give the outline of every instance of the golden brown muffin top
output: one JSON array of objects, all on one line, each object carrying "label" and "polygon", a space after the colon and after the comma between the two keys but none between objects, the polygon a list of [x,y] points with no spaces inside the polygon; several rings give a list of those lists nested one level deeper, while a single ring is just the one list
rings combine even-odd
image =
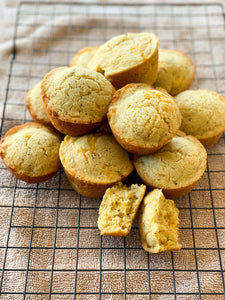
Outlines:
[{"label": "golden brown muffin top", "polygon": [[159,49],[158,75],[157,79],[154,84],[155,87],[160,87],[166,89],[168,93],[172,95],[176,95],[180,92],[189,88],[194,78],[195,74],[195,67],[191,59],[187,55],[180,51],[175,50],[163,49]]},{"label": "golden brown muffin top", "polygon": [[204,138],[209,138],[215,136],[225,130],[225,99],[220,95],[214,92],[207,90],[189,90],[178,94],[175,98],[181,112],[182,116],[181,130],[188,134],[192,135],[199,139]]},{"label": "golden brown muffin top", "polygon": [[66,136],[60,147],[60,159],[65,169],[73,176],[85,181],[99,183],[101,184],[118,181],[128,176],[132,172],[133,168],[132,164],[126,151],[117,143],[112,135],[110,135],[99,133],[92,133],[94,134],[89,134],[79,137]]},{"label": "golden brown muffin top", "polygon": [[206,151],[202,144],[194,137],[189,135],[184,137],[180,136],[176,136],[166,145],[154,153],[144,156],[136,157],[134,163],[138,173],[139,173],[145,178],[148,183],[159,188],[170,189],[174,188],[175,189],[184,187],[199,179],[205,171],[207,155]]},{"label": "golden brown muffin top", "polygon": [[85,68],[77,67],[60,67],[49,72],[44,78],[41,85],[42,97],[48,109],[54,114],[58,115],[62,120],[75,123],[93,123],[101,121],[104,117],[106,115],[109,103],[115,90],[111,83],[101,74]]},{"label": "golden brown muffin top", "polygon": [[207,153],[203,145],[193,136],[175,136],[170,142],[157,151],[149,155],[143,156],[135,157],[134,164],[137,171],[149,184],[158,188],[167,189],[176,189],[184,187],[200,179],[205,170],[206,166]]},{"label": "golden brown muffin top", "polygon": [[6,134],[0,145],[0,153],[2,158],[6,164],[11,168],[19,172],[29,176],[39,176],[47,174],[53,172],[58,169],[60,165],[59,154],[59,149],[61,141],[60,137],[50,128],[38,123],[30,123],[23,125],[14,127],[9,130]]},{"label": "golden brown muffin top", "polygon": [[180,127],[181,117],[179,109],[174,99],[170,95],[165,92],[157,90],[146,84],[130,84],[116,92],[109,107],[108,116],[110,126],[117,134],[125,139],[129,143],[149,147],[156,147],[164,144],[172,138]]}]

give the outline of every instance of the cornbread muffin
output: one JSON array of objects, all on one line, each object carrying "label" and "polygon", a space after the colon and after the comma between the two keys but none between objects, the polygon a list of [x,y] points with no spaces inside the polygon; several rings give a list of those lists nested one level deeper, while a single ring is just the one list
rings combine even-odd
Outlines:
[{"label": "cornbread muffin", "polygon": [[117,89],[129,83],[142,82],[151,84],[157,79],[158,57],[158,39],[154,34],[142,32],[144,33],[130,33],[117,36],[108,41],[99,48],[88,64],[87,67],[103,74],[114,86]]},{"label": "cornbread muffin", "polygon": [[170,141],[179,129],[181,122],[181,115],[178,107],[174,99],[165,91],[153,89],[152,87],[146,84],[129,84],[119,90],[115,93],[109,106],[108,115],[109,124],[115,137],[122,147],[124,147],[127,151],[138,154],[148,154],[157,150]]},{"label": "cornbread muffin", "polygon": [[123,237],[128,235],[131,229],[132,224],[135,217],[140,204],[145,194],[146,186],[144,185],[133,184],[129,187],[119,182],[119,183],[110,188],[107,189],[103,197],[99,210],[98,227],[101,232],[101,235],[107,235],[118,236]]},{"label": "cornbread muffin", "polygon": [[29,110],[30,114],[35,122],[38,122],[48,126],[51,125],[51,122],[48,116],[42,99],[41,92],[41,81],[34,86],[34,87],[30,89],[26,95],[25,99],[25,103],[28,110]]},{"label": "cornbread muffin", "polygon": [[190,192],[202,176],[206,167],[207,154],[203,145],[194,137],[189,135],[190,136],[176,136],[166,145],[154,153],[144,156],[134,156],[134,166],[142,180],[151,188],[156,188],[161,189],[166,197],[171,198],[178,198]]},{"label": "cornbread muffin", "polygon": [[179,243],[179,210],[177,209],[173,200],[165,199],[164,195],[160,189],[155,189],[146,195],[141,204],[138,216],[138,224],[143,248],[148,252],[157,253],[165,251],[172,251],[181,249],[181,245]]},{"label": "cornbread muffin", "polygon": [[158,73],[157,78],[154,84],[155,87],[160,87],[165,89],[169,93],[174,96],[180,92],[185,90],[189,88],[194,78],[195,74],[195,67],[191,59],[187,55],[180,51],[164,49],[159,49]]},{"label": "cornbread muffin", "polygon": [[216,143],[222,134],[225,129],[225,99],[220,95],[214,92],[207,90],[189,90],[178,94],[175,98],[181,112],[182,116],[181,130],[188,134],[195,136],[205,147],[209,147]]},{"label": "cornbread muffin", "polygon": [[50,179],[57,171],[60,168],[59,151],[61,140],[60,136],[51,128],[39,123],[27,123],[27,124],[11,128],[2,140],[0,144],[0,156],[6,166],[11,173],[19,179],[31,183],[38,183]]},{"label": "cornbread muffin", "polygon": [[60,67],[49,72],[44,78],[41,85],[41,91],[43,100],[49,117],[55,128],[66,135],[77,136],[87,133],[99,127],[106,117],[108,106],[111,99],[115,91],[112,85],[103,75],[89,69],[78,67]]},{"label": "cornbread muffin", "polygon": [[75,54],[70,63],[70,66],[77,66],[86,67],[90,60],[96,52],[99,47],[97,46],[93,47],[86,47],[82,49],[78,52]]},{"label": "cornbread muffin", "polygon": [[80,137],[76,137],[66,136],[60,147],[60,158],[69,181],[73,189],[83,196],[92,197],[102,197],[107,188],[124,179],[133,171],[133,166],[126,151],[120,147],[112,135],[110,135],[99,132],[85,135]]}]

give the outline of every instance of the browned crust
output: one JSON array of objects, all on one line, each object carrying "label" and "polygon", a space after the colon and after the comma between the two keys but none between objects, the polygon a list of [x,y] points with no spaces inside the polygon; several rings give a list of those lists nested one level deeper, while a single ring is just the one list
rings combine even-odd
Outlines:
[{"label": "browned crust", "polygon": [[48,126],[52,126],[52,124],[50,120],[48,122],[43,118],[38,116],[36,112],[32,108],[30,104],[30,96],[32,89],[30,89],[26,95],[25,98],[25,103],[28,110],[31,116],[35,123],[36,122],[41,123]]},{"label": "browned crust", "polygon": [[45,175],[39,176],[29,176],[18,171],[12,168],[7,164],[6,163],[2,157],[1,153],[1,149],[0,151],[0,156],[2,159],[9,172],[18,179],[24,181],[28,183],[38,183],[49,180],[51,178],[56,174],[61,165],[59,163],[58,169],[53,172],[49,173]]},{"label": "browned crust", "polygon": [[[13,169],[9,164],[8,165],[4,159],[4,151],[2,147],[2,145],[7,137],[17,132],[22,128],[26,127],[35,126],[35,125],[43,127],[45,125],[38,123],[27,123],[25,124],[16,126],[10,129],[9,130],[1,141],[0,144],[0,156],[3,162],[11,174],[15,176],[17,178],[26,182],[31,183],[37,183],[45,181],[49,179],[55,175],[59,169],[61,165],[60,160],[54,171],[44,175],[34,176],[29,176],[20,172],[20,171]],[[56,131],[52,128],[47,126],[44,127],[46,127],[55,135],[61,140],[61,138],[59,134],[55,132]]]},{"label": "browned crust", "polygon": [[25,127],[31,127],[29,126],[34,127],[32,126],[43,127],[48,128],[48,130],[52,132],[52,134],[56,135],[61,141],[61,137],[60,135],[55,129],[50,126],[43,125],[42,123],[34,122],[31,122],[21,125],[16,126],[9,129],[6,133],[4,137],[1,141],[2,144],[3,140],[10,135],[11,135],[19,131],[19,130],[24,128]]},{"label": "browned crust", "polygon": [[[175,189],[170,189],[164,188],[154,185],[154,186],[149,183],[146,178],[144,178],[142,174],[135,168],[138,174],[146,185],[148,186],[150,190],[158,189],[162,189],[162,191],[164,195],[167,199],[175,199],[183,196],[189,193],[194,187],[201,178],[203,174],[202,174],[200,178],[196,180],[192,183],[184,187],[182,187]],[[134,164],[135,166],[135,161]]]},{"label": "browned crust", "polygon": [[180,245],[176,247],[172,247],[164,248],[158,251],[155,251],[148,247],[148,246],[144,239],[141,238],[141,241],[143,249],[148,252],[153,253],[157,253],[169,251],[174,251],[179,250],[181,249],[181,245]]},{"label": "browned crust", "polygon": [[125,237],[129,234],[130,230],[122,231],[123,230],[110,231],[110,232],[106,230],[101,230],[100,233],[100,235],[114,236],[117,237]]},{"label": "browned crust", "polygon": [[69,67],[59,67],[59,68],[51,70],[50,72],[46,74],[42,82],[41,87],[41,93],[44,104],[49,118],[54,127],[60,132],[66,135],[77,136],[84,135],[82,134],[88,133],[98,128],[104,121],[106,117],[103,117],[101,121],[90,123],[92,122],[87,123],[81,122],[75,121],[77,122],[70,122],[59,117],[57,113],[49,108],[48,103],[49,99],[45,92],[45,81],[57,70],[63,69],[66,68],[71,68]]},{"label": "browned crust", "polygon": [[165,197],[170,199],[177,198],[184,196],[190,192],[195,186],[199,180],[200,180],[203,175],[204,174],[202,174],[199,179],[195,180],[192,184],[188,185],[188,186],[177,189],[162,189],[163,193],[164,193]]},{"label": "browned crust", "polygon": [[224,131],[221,132],[215,136],[206,138],[198,138],[198,139],[203,145],[204,146],[207,148],[212,146],[217,143],[217,142],[220,138],[222,135]]},{"label": "browned crust", "polygon": [[[113,125],[109,122],[110,126],[114,136],[117,141],[123,148],[129,152],[134,154],[145,155],[150,154],[158,150],[171,140],[172,140],[173,136],[169,139],[153,147],[154,146],[149,147],[147,146],[141,147],[143,146],[139,146],[135,143],[135,139],[131,144],[131,141],[128,141],[124,138],[119,135],[116,131]],[[176,133],[176,131],[174,134],[175,137]]]},{"label": "browned crust", "polygon": [[128,235],[130,231],[131,230],[123,230],[123,231],[120,229],[113,231],[108,231],[107,229],[103,229],[101,230],[100,231],[100,235],[112,236],[119,237],[124,237]]},{"label": "browned crust", "polygon": [[59,118],[57,114],[53,112],[46,106],[47,113],[54,127],[60,132],[66,135],[75,136],[79,136],[90,132],[96,129],[101,126],[101,125],[104,121],[104,119],[100,122],[86,124],[78,123],[74,123],[63,120],[60,118]]},{"label": "browned crust", "polygon": [[88,197],[95,198],[102,197],[104,194],[107,188],[112,187],[115,183],[120,181],[120,179],[116,181],[107,184],[93,183],[86,181],[88,180],[82,179],[81,179],[72,175],[64,168],[64,170],[70,183],[72,188],[77,192],[83,196]]}]

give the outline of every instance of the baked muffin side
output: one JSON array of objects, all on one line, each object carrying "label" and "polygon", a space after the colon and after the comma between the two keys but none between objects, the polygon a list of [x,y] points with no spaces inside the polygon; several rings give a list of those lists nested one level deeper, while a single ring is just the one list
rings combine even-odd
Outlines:
[{"label": "baked muffin side", "polygon": [[119,236],[123,237],[128,235],[140,204],[145,194],[146,186],[144,185],[133,184],[129,186],[124,185],[120,182],[107,189],[104,195],[99,209],[98,226],[99,230],[101,231],[101,235],[106,235]]}]

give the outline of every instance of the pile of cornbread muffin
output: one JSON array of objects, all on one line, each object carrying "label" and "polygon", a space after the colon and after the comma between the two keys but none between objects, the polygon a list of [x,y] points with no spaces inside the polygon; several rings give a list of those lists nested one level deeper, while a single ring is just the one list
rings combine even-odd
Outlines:
[{"label": "pile of cornbread muffin", "polygon": [[[50,179],[62,166],[73,189],[83,196],[90,197],[103,197],[99,210],[98,226],[102,235],[127,236],[137,215],[141,240],[144,250],[154,253],[181,249],[179,241],[179,212],[173,200],[190,192],[202,176],[206,167],[207,153],[205,148],[215,144],[225,129],[225,99],[220,95],[210,90],[188,90],[195,76],[195,67],[192,61],[186,54],[175,50],[159,49],[159,42],[155,33],[127,33],[115,37],[98,47],[87,47],[75,54],[69,66],[61,67],[52,70],[27,93],[25,102],[34,122],[11,128],[0,142],[0,155],[8,170],[19,179],[31,183],[37,183]],[[144,184],[133,183],[129,187],[122,182],[135,170]]]}]

